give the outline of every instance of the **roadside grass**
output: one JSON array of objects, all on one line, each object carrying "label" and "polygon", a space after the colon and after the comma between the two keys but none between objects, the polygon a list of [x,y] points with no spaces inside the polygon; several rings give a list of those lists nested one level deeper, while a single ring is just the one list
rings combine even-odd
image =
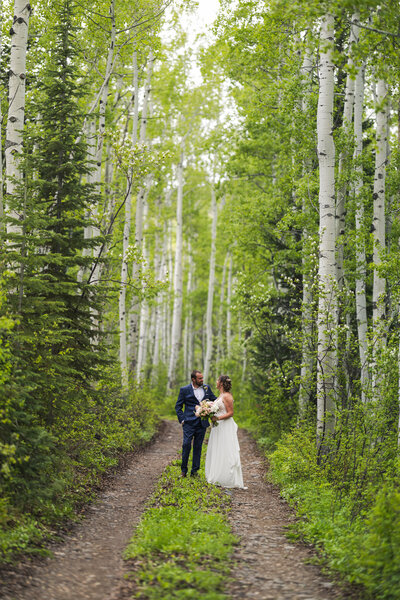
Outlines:
[{"label": "roadside grass", "polygon": [[128,562],[130,571],[126,576],[134,598],[157,600],[200,598],[204,600],[221,600],[227,598],[224,589],[230,570],[230,557],[238,540],[231,532],[227,517],[230,507],[230,495],[220,488],[207,484],[204,477],[204,461],[198,478],[187,477],[183,480],[180,476],[180,461],[176,460],[165,470],[133,536],[125,551],[124,557]]}]

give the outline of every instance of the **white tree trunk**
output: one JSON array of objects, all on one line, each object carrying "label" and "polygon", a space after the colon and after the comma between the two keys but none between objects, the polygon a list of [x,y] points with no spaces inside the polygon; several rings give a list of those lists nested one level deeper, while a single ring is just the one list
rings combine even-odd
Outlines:
[{"label": "white tree trunk", "polygon": [[363,182],[363,170],[361,162],[362,152],[362,126],[364,99],[364,80],[365,66],[361,65],[357,72],[355,84],[354,125],[354,160],[355,180],[354,189],[356,210],[355,211],[356,235],[356,265],[355,300],[361,374],[361,390],[362,400],[366,401],[366,392],[368,384],[368,326],[366,292],[366,258],[364,224],[364,203],[362,194]]},{"label": "white tree trunk", "polygon": [[189,238],[187,251],[188,261],[188,272],[186,296],[187,300],[187,311],[185,319],[184,334],[184,370],[185,376],[189,375],[192,369],[192,358],[191,354],[192,346],[193,329],[192,320],[193,317],[192,312],[192,298],[191,300],[193,281],[193,259],[190,239]]},{"label": "white tree trunk", "polygon": [[[154,350],[152,363],[154,368],[153,373],[153,380],[154,382],[158,379],[157,368],[160,362],[160,346],[165,344],[164,336],[165,324],[164,325],[166,296],[165,291],[161,291],[157,297],[155,311],[155,329]],[[166,264],[167,248],[167,241],[166,232],[164,228],[162,244],[159,251],[159,257],[158,262],[159,266],[158,277],[159,281],[165,281],[167,274]]]},{"label": "white tree trunk", "polygon": [[379,398],[379,385],[381,378],[378,373],[379,369],[377,362],[385,342],[386,329],[385,324],[385,303],[386,281],[378,272],[379,267],[382,263],[382,253],[385,249],[385,191],[387,155],[388,122],[387,113],[387,99],[388,91],[387,84],[382,78],[377,81],[376,114],[376,143],[373,200],[373,262],[374,266],[373,283],[373,313],[372,317],[373,323],[373,366],[372,370],[373,386],[373,397],[377,402]]},{"label": "white tree trunk", "polygon": [[128,272],[128,254],[130,233],[131,215],[131,196],[129,193],[125,205],[125,213],[123,234],[122,255],[119,298],[119,327],[120,355],[121,381],[123,387],[128,388],[128,373],[127,350],[126,325],[126,299]]},{"label": "white tree trunk", "polygon": [[[111,22],[111,33],[106,65],[106,75],[102,92],[99,102],[98,131],[95,143],[95,169],[92,175],[92,181],[96,186],[99,191],[102,177],[102,162],[104,141],[106,120],[106,111],[109,92],[109,88],[115,51],[116,32],[115,13],[115,0],[110,1],[109,13]],[[101,246],[93,247],[93,255],[95,263],[91,279],[93,283],[97,284],[100,280],[101,268],[99,260]],[[100,236],[100,228],[97,222],[100,220],[99,207],[96,207],[94,211],[93,216],[95,222],[91,228],[90,233],[90,238]]]},{"label": "white tree trunk", "polygon": [[233,264],[232,257],[230,254],[229,261],[228,273],[227,292],[227,301],[226,324],[226,353],[228,360],[231,355],[232,338],[231,321],[231,312],[232,290],[232,272]]},{"label": "white tree trunk", "polygon": [[[309,232],[305,226],[302,235],[303,242],[302,271],[303,275],[302,288],[302,355],[301,372],[299,392],[299,419],[304,417],[310,398],[313,382],[313,372],[315,361],[313,353],[310,347],[312,343],[313,332],[312,305],[313,300],[312,287],[312,275],[310,271],[309,259],[306,255],[309,251],[309,243],[308,245]],[[302,70],[303,88],[302,112],[307,115],[310,104],[310,93],[312,70],[313,65],[312,60],[312,55],[309,46],[306,46],[303,58]],[[309,210],[305,199],[304,198],[302,209],[305,215]],[[303,164],[303,173],[308,169],[308,164]]]},{"label": "white tree trunk", "polygon": [[[129,330],[128,334],[129,340],[129,354],[131,366],[131,370],[135,373],[137,361],[137,344],[139,317],[139,304],[138,299],[133,293],[129,313]],[[151,81],[154,63],[154,55],[152,49],[148,56],[147,73],[143,101],[139,140],[141,144],[145,144],[146,140],[147,122],[147,118],[151,89]],[[148,179],[144,184],[137,194],[136,206],[135,229],[135,244],[137,249],[141,248],[143,233],[143,221],[144,199],[148,185]],[[139,265],[137,261],[133,261],[132,268],[132,282],[137,279],[139,272]],[[134,114],[138,116],[138,109],[134,106]],[[135,93],[135,103],[137,97]]]},{"label": "white tree trunk", "polygon": [[328,433],[332,433],[334,428],[335,392],[335,379],[337,360],[337,334],[336,327],[337,305],[337,272],[335,252],[336,234],[335,211],[335,151],[333,133],[334,67],[333,63],[334,17],[330,13],[322,17],[320,40],[321,44],[319,76],[320,80],[317,119],[319,174],[319,204],[320,210],[319,243],[320,253],[318,278],[319,282],[318,329],[317,374],[317,436],[319,448],[323,450],[323,443]]},{"label": "white tree trunk", "polygon": [[[22,151],[25,105],[26,59],[29,21],[31,13],[31,5],[25,0],[14,0],[14,14],[13,23],[10,31],[11,43],[9,78],[9,103],[6,132],[5,149],[6,171],[6,191],[8,198],[14,195],[19,184],[22,180],[22,171],[19,163],[20,155]],[[7,223],[7,233],[21,233],[21,226],[17,223]],[[6,212],[9,217],[18,221],[23,217],[14,210],[7,207]]]},{"label": "white tree trunk", "polygon": [[[148,341],[149,306],[148,301],[144,298],[145,292],[145,281],[142,284],[142,299],[140,309],[140,320],[137,361],[136,370],[136,377],[138,381],[141,379],[142,372],[145,367],[147,351]],[[145,234],[143,235],[142,246],[143,268],[148,268],[149,255],[147,247]],[[143,209],[143,222],[145,225],[148,211],[148,204],[147,200],[151,184],[149,181],[146,191]]]},{"label": "white tree trunk", "polygon": [[[128,385],[128,358],[127,335],[127,320],[126,291],[128,275],[128,254],[131,226],[131,211],[132,199],[133,171],[131,170],[128,178],[126,195],[124,224],[123,237],[122,260],[120,282],[119,305],[120,362],[122,379],[122,386],[126,388]],[[133,57],[133,75],[134,95],[135,103],[137,103],[138,93],[138,78],[137,55],[135,50]],[[137,140],[137,135],[138,121],[137,117],[138,111],[134,108],[134,118],[136,115],[136,121],[134,120],[132,124],[132,143],[135,144]]]},{"label": "white tree trunk", "polygon": [[218,321],[217,348],[217,355],[216,362],[217,366],[219,366],[224,355],[224,333],[223,329],[224,317],[224,302],[225,298],[226,278],[227,267],[228,259],[229,255],[227,254],[224,261],[220,290]]},{"label": "white tree trunk", "polygon": [[170,220],[167,225],[168,239],[168,271],[170,279],[170,283],[168,297],[165,305],[166,309],[166,325],[165,336],[166,340],[165,349],[165,362],[169,365],[171,349],[172,316],[174,297],[174,278],[173,276],[174,270],[173,228]]},{"label": "white tree trunk", "polygon": [[[358,43],[359,33],[359,27],[355,25],[350,26],[348,61],[348,71],[346,79],[345,94],[343,112],[343,122],[342,126],[345,136],[349,138],[352,126],[355,81],[352,71],[354,63],[353,58],[353,46]],[[336,233],[337,239],[337,273],[338,289],[342,291],[344,282],[343,262],[344,256],[344,245],[345,225],[346,203],[347,185],[344,180],[337,189],[336,212],[336,217],[337,229]],[[348,157],[347,142],[345,147],[340,153],[338,163],[338,171],[339,175],[343,174]],[[359,18],[358,12],[352,16],[352,22],[358,22]]]},{"label": "white tree trunk", "polygon": [[206,322],[206,350],[204,368],[204,380],[208,381],[213,348],[213,330],[212,325],[215,279],[216,247],[218,211],[214,183],[211,190],[211,205],[212,221],[211,244],[208,291]]},{"label": "white tree trunk", "polygon": [[171,335],[171,341],[170,356],[168,374],[168,389],[172,389],[176,381],[176,371],[178,363],[179,351],[181,339],[182,292],[182,252],[183,230],[183,173],[184,151],[182,147],[179,165],[178,166],[178,186],[176,216],[176,237],[175,254],[174,277],[174,287],[173,291],[174,295]]}]

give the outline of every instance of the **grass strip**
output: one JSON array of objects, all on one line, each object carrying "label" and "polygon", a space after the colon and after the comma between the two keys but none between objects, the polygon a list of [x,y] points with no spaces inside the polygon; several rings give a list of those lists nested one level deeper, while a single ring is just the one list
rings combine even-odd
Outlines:
[{"label": "grass strip", "polygon": [[232,533],[227,518],[230,507],[230,494],[218,487],[206,483],[204,476],[204,463],[197,478],[180,478],[180,461],[175,461],[165,470],[133,536],[125,551],[124,558],[129,561],[129,572],[126,577],[130,583],[133,598],[157,600],[200,598],[204,600],[221,600],[227,597],[224,589],[230,570],[230,557],[237,539]]}]

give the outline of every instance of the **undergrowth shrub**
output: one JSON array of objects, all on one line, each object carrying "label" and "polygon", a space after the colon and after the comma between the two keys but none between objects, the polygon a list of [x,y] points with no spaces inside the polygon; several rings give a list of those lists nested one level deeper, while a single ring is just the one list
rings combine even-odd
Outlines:
[{"label": "undergrowth shrub", "polygon": [[[360,450],[363,446],[361,434],[356,446],[359,464],[351,478],[345,475],[340,480],[340,472],[345,473],[343,466],[349,463],[338,460],[338,452],[333,452],[333,458],[318,465],[314,430],[304,425],[285,435],[277,444],[275,451],[269,454],[271,480],[280,486],[282,495],[295,507],[299,518],[289,535],[302,538],[316,546],[324,563],[341,574],[344,579],[354,584],[363,585],[363,598],[374,600],[398,600],[400,585],[400,496],[399,463],[397,459],[388,462],[389,449],[383,450],[380,458],[376,445],[365,451],[366,456],[361,455]],[[345,454],[349,452],[350,441],[346,440],[341,451]]]},{"label": "undergrowth shrub", "polygon": [[[77,507],[93,498],[101,475],[108,469],[117,465],[121,454],[131,451],[151,438],[155,431],[158,421],[154,394],[150,388],[130,387],[129,393],[121,394],[116,374],[105,370],[102,379],[90,393],[86,390],[77,391],[74,403],[55,419],[50,430],[30,424],[29,437],[21,434],[21,420],[18,431],[8,437],[15,440],[11,450],[3,445],[2,453],[7,459],[0,473],[1,490],[0,503],[0,562],[8,562],[21,552],[42,552],[40,545],[49,534],[49,529],[61,525],[68,519],[74,519]],[[12,427],[12,421],[6,425]]]}]

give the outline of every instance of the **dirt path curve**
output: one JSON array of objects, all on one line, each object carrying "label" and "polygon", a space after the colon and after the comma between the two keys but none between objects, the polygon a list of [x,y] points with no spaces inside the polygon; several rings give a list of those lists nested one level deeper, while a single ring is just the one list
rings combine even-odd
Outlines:
[{"label": "dirt path curve", "polygon": [[323,576],[319,568],[304,562],[312,556],[313,552],[302,545],[289,543],[284,534],[284,527],[294,521],[293,512],[279,494],[278,489],[265,481],[266,464],[255,443],[246,432],[239,431],[239,438],[244,481],[247,490],[233,490],[232,495],[232,510],[230,514],[231,523],[234,533],[241,537],[241,541],[235,552],[234,558],[236,565],[234,572],[235,580],[229,584],[228,592],[233,600],[261,599],[266,600],[334,600],[343,599],[345,595]]},{"label": "dirt path curve", "polygon": [[0,598],[7,600],[110,600],[123,575],[123,562],[121,554],[132,534],[142,512],[146,501],[153,490],[157,480],[169,462],[177,457],[178,450],[181,445],[181,427],[177,421],[164,423],[155,443],[134,454],[128,464],[115,475],[110,485],[89,508],[85,519],[76,526],[64,542],[52,547],[54,558],[47,558],[32,565],[24,565],[16,570],[14,578],[10,572],[6,578],[6,583],[1,586]]}]

